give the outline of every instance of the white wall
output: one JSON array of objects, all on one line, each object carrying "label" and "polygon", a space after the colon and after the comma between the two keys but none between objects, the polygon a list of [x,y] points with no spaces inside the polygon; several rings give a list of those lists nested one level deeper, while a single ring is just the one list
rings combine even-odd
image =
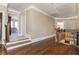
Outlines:
[{"label": "white wall", "polygon": [[26,36],[26,12],[24,10],[23,13],[22,11],[20,15],[21,19],[20,17],[20,22],[19,26],[21,30],[20,29],[21,35]]},{"label": "white wall", "polygon": [[3,14],[2,21],[2,42],[4,45],[5,41],[5,26],[7,23],[8,18],[7,13],[7,4],[0,4],[0,12],[4,13]]},{"label": "white wall", "polygon": [[79,17],[77,21],[76,19],[76,27],[79,31]]},{"label": "white wall", "polygon": [[78,18],[75,18],[71,19],[61,19],[63,20],[60,19],[55,21],[58,22],[64,22],[64,29],[75,29],[79,30],[79,19]]},{"label": "white wall", "polygon": [[27,10],[26,13],[26,32],[27,34],[31,34],[31,17],[30,14],[31,16],[31,11],[29,10]]},{"label": "white wall", "polygon": [[76,26],[76,20],[74,19],[75,20],[70,20],[64,21],[64,22],[65,26],[64,24],[65,29],[77,29]]},{"label": "white wall", "polygon": [[54,34],[54,25],[55,21],[54,23],[54,18],[52,18],[48,16],[47,16],[40,12],[33,9],[28,10],[26,13],[27,13],[26,17],[27,15],[26,19],[27,17],[27,22],[26,20],[27,24],[27,33],[30,33],[31,35],[32,40],[33,39],[38,38],[49,36]]}]

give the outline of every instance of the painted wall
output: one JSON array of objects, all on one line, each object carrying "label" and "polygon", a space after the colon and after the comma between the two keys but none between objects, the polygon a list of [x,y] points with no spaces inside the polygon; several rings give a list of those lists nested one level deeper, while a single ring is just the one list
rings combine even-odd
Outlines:
[{"label": "painted wall", "polygon": [[76,23],[76,27],[79,31],[79,19],[77,19],[75,25]]},{"label": "painted wall", "polygon": [[7,22],[8,19],[7,14],[7,4],[0,4],[0,12],[4,13],[3,14],[2,21],[2,42],[4,45],[5,41],[5,26]]},{"label": "painted wall", "polygon": [[71,19],[65,19],[61,20],[61,19],[55,21],[58,22],[64,22],[64,28],[67,29],[75,29],[79,30],[79,19],[77,18],[73,19],[75,18]]},{"label": "painted wall", "polygon": [[26,19],[25,15],[26,17],[26,12],[24,10],[23,13],[22,11],[20,15],[21,19],[20,17],[20,22],[19,26],[21,30],[22,31],[20,31],[23,36],[26,36]]},{"label": "painted wall", "polygon": [[28,10],[26,12],[26,32],[27,34],[31,34],[31,12],[32,11]]},{"label": "painted wall", "polygon": [[45,15],[44,14],[33,9],[28,10],[26,13],[28,14],[26,15],[27,17],[26,16],[27,20],[26,22],[28,22],[25,24],[29,24],[27,26],[27,33],[30,33],[31,35],[32,40],[33,39],[38,38],[49,36],[54,34],[54,23],[55,23],[53,18],[50,17]]}]

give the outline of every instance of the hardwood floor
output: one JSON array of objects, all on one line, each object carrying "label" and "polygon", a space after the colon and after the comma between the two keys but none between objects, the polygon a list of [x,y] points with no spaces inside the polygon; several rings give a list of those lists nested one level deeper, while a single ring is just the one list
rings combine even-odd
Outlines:
[{"label": "hardwood floor", "polygon": [[29,45],[18,48],[8,51],[7,54],[35,54],[33,55],[37,54],[35,55],[40,54],[41,54],[46,50],[49,48],[50,48],[50,41],[51,43],[50,39],[45,40],[34,43],[30,44]]},{"label": "hardwood floor", "polygon": [[5,47],[1,44],[0,45],[0,55],[5,55],[7,51],[6,51]]},{"label": "hardwood floor", "polygon": [[58,44],[56,43],[54,38],[50,38],[48,39],[34,43],[27,45],[25,45],[25,46],[14,49],[7,51],[7,54],[10,55],[79,55],[79,48],[73,47],[74,46],[69,46],[61,44]]},{"label": "hardwood floor", "polygon": [[61,45],[56,46],[58,45],[54,46],[45,52],[44,54],[46,55],[50,54],[48,55],[75,55],[76,54],[75,49],[74,47],[62,45],[60,44]]},{"label": "hardwood floor", "polygon": [[0,43],[0,56],[2,53],[2,45]]},{"label": "hardwood floor", "polygon": [[79,48],[71,46],[60,44],[56,43],[54,38],[50,38],[48,39],[34,43],[27,45],[25,45],[25,46],[14,49],[7,51],[6,50],[4,47],[5,46],[0,45],[0,54],[14,55],[79,55]]}]

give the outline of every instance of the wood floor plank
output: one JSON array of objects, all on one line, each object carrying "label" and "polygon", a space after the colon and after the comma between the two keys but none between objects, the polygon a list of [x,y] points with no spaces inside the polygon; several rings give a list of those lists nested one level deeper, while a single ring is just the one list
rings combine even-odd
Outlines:
[{"label": "wood floor plank", "polygon": [[55,38],[51,38],[37,42],[27,45],[26,45],[22,47],[17,48],[7,51],[7,54],[10,55],[79,55],[79,48],[77,48],[75,47],[62,44],[56,43]]}]

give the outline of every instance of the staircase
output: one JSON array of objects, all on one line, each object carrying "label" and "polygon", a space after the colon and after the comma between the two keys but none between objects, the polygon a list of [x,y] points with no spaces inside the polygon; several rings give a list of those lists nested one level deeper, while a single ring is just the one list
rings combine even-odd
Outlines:
[{"label": "staircase", "polygon": [[20,38],[16,38],[18,39],[15,41],[11,41],[8,43],[6,45],[7,50],[13,49],[27,44],[31,42],[30,38],[24,38],[26,37],[22,38],[24,37]]}]

